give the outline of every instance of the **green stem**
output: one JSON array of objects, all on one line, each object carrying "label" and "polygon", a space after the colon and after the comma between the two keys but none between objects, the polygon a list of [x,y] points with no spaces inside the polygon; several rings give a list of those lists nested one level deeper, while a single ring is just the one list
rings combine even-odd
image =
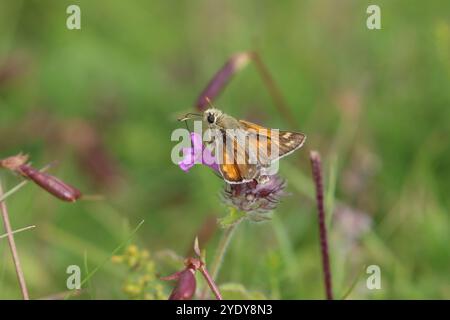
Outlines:
[{"label": "green stem", "polygon": [[[211,277],[213,281],[216,281],[221,266],[226,252],[233,235],[236,228],[242,220],[241,218],[234,223],[229,226],[225,229],[223,234],[218,245],[215,256],[210,268],[211,272]],[[208,287],[205,287],[201,295],[202,299],[206,298],[208,291]]]},{"label": "green stem", "polygon": [[[32,226],[29,226],[15,230],[10,233],[14,234],[24,231],[32,229],[36,227],[35,225],[30,225]],[[7,233],[5,234],[0,235],[0,239],[8,237],[10,235]]]},{"label": "green stem", "polygon": [[225,229],[221,239],[220,239],[213,262],[211,266],[211,275],[213,280],[216,280],[219,271],[221,266],[227,249],[231,239],[237,226],[242,220],[240,220]]},{"label": "green stem", "polygon": [[8,191],[4,193],[0,196],[0,202],[2,202],[7,198],[19,190],[29,182],[30,181],[24,180],[13,188]]}]

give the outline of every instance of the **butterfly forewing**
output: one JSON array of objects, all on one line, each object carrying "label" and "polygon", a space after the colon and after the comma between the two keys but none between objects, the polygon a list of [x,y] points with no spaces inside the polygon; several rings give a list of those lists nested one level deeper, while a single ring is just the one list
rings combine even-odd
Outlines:
[{"label": "butterfly forewing", "polygon": [[300,148],[303,144],[305,140],[306,136],[302,133],[287,131],[279,131],[278,139],[279,157],[280,158],[287,155]]},{"label": "butterfly forewing", "polygon": [[229,183],[241,183],[248,182],[263,176],[273,174],[270,169],[278,159],[291,153],[302,146],[306,137],[304,134],[298,132],[282,131],[266,128],[250,122],[236,119],[223,113],[216,109],[210,109],[205,111],[212,120],[206,119],[209,123],[209,128],[214,130],[212,139],[215,143],[215,147],[214,151],[221,175]]},{"label": "butterfly forewing", "polygon": [[245,130],[249,131],[250,139],[250,150],[253,149],[258,151],[258,160],[263,166],[270,165],[270,163],[279,159],[284,156],[288,155],[302,146],[306,137],[303,133],[288,131],[281,131],[273,129],[269,129],[247,121],[239,120]]},{"label": "butterfly forewing", "polygon": [[251,159],[250,150],[242,140],[244,136],[240,133],[234,134],[228,131],[222,134],[221,142],[218,146],[219,150],[218,155],[219,164],[220,171],[225,180],[230,183],[241,183],[250,181],[256,178],[258,173],[258,167],[256,161]]}]

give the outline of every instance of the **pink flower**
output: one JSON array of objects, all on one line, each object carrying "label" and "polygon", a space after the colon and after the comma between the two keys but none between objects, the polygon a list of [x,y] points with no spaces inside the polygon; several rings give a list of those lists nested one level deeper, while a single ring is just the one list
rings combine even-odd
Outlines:
[{"label": "pink flower", "polygon": [[196,164],[201,164],[206,165],[216,171],[220,170],[219,169],[215,157],[212,155],[211,150],[207,148],[203,145],[202,138],[198,133],[193,132],[190,134],[191,138],[191,142],[192,146],[187,148],[182,148],[183,155],[183,159],[178,164],[183,171],[187,172]]}]

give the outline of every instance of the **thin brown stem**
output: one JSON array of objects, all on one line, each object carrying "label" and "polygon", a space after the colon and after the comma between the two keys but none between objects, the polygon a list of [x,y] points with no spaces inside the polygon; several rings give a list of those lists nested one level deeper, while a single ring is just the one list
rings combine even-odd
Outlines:
[{"label": "thin brown stem", "polygon": [[222,297],[219,290],[217,286],[205,267],[203,265],[200,269],[200,271],[204,277],[208,285],[213,292],[217,300],[222,300]]},{"label": "thin brown stem", "polygon": [[278,110],[285,121],[294,128],[298,125],[295,120],[295,117],[288,106],[283,96],[274,79],[266,66],[257,52],[252,52],[252,61],[254,62],[258,72],[264,84],[267,88],[269,93],[273,100],[274,104]]},{"label": "thin brown stem", "polygon": [[329,301],[333,299],[331,273],[329,254],[327,236],[327,232],[325,220],[324,197],[322,176],[321,161],[320,154],[316,151],[311,151],[310,155],[313,177],[316,189],[316,197],[318,212],[319,231],[321,252],[324,277],[324,281],[326,297]]},{"label": "thin brown stem", "polygon": [[285,121],[291,125],[294,129],[298,125],[293,114],[275,81],[258,52],[254,51],[248,51],[244,52],[238,53],[229,58],[225,64],[216,72],[205,88],[200,94],[195,104],[196,108],[200,111],[204,111],[210,103],[209,100],[214,101],[229,83],[236,73],[240,71],[251,62],[255,64],[258,74],[261,78],[263,83],[272,99],[276,108]]},{"label": "thin brown stem", "polygon": [[[6,233],[7,233],[8,237],[8,241],[11,251],[15,268],[19,283],[22,294],[24,300],[29,300],[29,296],[25,280],[18,253],[14,239],[13,233],[10,222],[7,207],[5,201],[1,201],[0,204],[1,211]],[[0,182],[0,198],[3,194],[3,190]]]}]

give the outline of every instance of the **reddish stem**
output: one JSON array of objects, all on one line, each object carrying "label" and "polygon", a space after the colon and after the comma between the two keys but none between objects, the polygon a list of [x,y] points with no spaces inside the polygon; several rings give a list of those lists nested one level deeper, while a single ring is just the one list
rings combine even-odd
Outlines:
[{"label": "reddish stem", "polygon": [[208,272],[204,265],[202,265],[199,269],[208,284],[208,285],[213,292],[217,300],[222,300],[222,297],[218,288],[214,281]]},{"label": "reddish stem", "polygon": [[319,153],[316,151],[311,151],[310,155],[313,177],[316,189],[316,197],[318,212],[319,231],[322,260],[326,297],[329,301],[333,299],[332,287],[331,274],[329,254],[327,238],[327,231],[325,221],[325,217],[323,185],[322,177],[321,160]]},{"label": "reddish stem", "polygon": [[288,106],[283,96],[274,79],[266,66],[262,60],[260,55],[256,52],[252,52],[252,58],[254,63],[261,78],[269,93],[273,100],[274,104],[282,116],[285,121],[294,128],[298,125],[295,119],[296,119],[290,108]]}]

